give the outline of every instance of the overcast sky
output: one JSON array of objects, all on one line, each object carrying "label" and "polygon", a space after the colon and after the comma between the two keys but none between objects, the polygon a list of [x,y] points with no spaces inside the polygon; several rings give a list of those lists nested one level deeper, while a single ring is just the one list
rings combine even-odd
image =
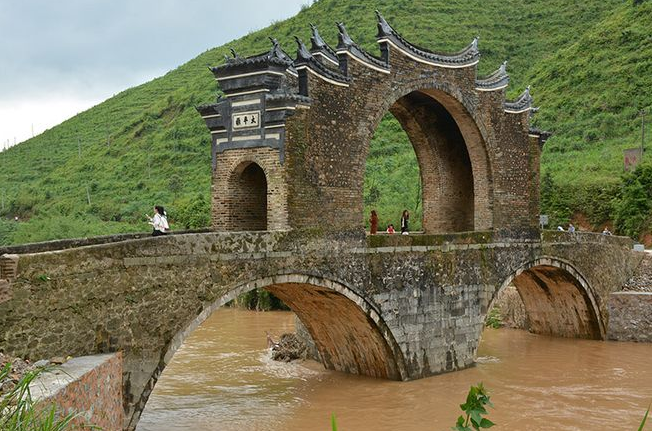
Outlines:
[{"label": "overcast sky", "polygon": [[159,76],[193,58],[205,50],[225,43],[268,25],[273,21],[296,15],[306,0],[8,0],[0,0],[0,123],[0,150],[9,143],[20,142],[39,133],[125,89]]}]

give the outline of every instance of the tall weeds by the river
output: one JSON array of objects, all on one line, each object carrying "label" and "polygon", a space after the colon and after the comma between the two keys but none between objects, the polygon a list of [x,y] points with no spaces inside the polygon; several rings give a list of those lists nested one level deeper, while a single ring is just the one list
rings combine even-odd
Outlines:
[{"label": "tall weeds by the river", "polygon": [[[30,384],[45,370],[37,369],[24,374],[13,388],[9,389],[7,393],[0,395],[0,431],[62,431],[69,428],[72,422],[79,414],[72,413],[63,416],[58,414],[54,405],[48,407],[40,404],[31,397]],[[11,364],[7,363],[0,371],[0,383],[9,380],[12,369]]]}]

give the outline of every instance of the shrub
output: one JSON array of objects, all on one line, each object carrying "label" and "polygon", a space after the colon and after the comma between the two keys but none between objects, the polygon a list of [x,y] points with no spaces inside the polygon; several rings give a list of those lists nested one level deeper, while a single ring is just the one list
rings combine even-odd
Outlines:
[{"label": "shrub", "polygon": [[650,212],[652,205],[650,201],[652,198],[652,166],[639,166],[635,171],[624,176],[620,193],[620,198],[614,201],[614,211],[616,232],[622,234],[637,238],[642,231],[648,227]]},{"label": "shrub", "polygon": [[0,246],[4,246],[11,245],[13,240],[13,235],[17,227],[17,223],[15,221],[4,218],[0,218]]},{"label": "shrub", "polygon": [[182,203],[177,210],[172,213],[175,223],[186,229],[198,229],[208,227],[210,224],[210,205],[206,198],[201,194],[198,194],[189,201]]}]

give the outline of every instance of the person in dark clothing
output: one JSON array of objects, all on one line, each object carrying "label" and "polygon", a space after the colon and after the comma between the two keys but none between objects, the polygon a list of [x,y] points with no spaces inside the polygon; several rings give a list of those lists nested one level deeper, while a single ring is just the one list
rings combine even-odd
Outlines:
[{"label": "person in dark clothing", "polygon": [[409,214],[408,210],[404,210],[402,214],[401,221],[401,233],[406,235],[409,231]]},{"label": "person in dark clothing", "polygon": [[374,236],[377,232],[378,228],[378,219],[377,212],[374,210],[371,211],[370,222],[370,234]]}]

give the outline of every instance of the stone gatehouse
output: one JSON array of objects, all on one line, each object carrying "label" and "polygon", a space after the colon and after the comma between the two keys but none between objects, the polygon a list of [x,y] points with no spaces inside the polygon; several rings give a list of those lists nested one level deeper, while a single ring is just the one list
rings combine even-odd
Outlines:
[{"label": "stone gatehouse", "polygon": [[274,41],[270,51],[244,59],[236,54],[223,65],[211,68],[224,94],[217,103],[198,107],[212,135],[213,177],[213,228],[219,231],[303,229],[324,226],[340,231],[360,231],[363,218],[363,182],[368,149],[376,127],[388,111],[398,119],[410,139],[417,157],[422,182],[423,226],[426,233],[456,232],[491,229],[509,236],[533,236],[538,228],[539,153],[546,135],[528,128],[533,107],[528,88],[516,101],[505,101],[505,91],[509,78],[504,64],[489,76],[479,78],[476,71],[480,56],[477,38],[456,54],[438,54],[410,44],[378,14],[379,58],[365,51],[350,38],[343,24],[339,24],[339,44],[334,48],[325,43],[313,25],[310,50],[300,39],[294,60]]}]

